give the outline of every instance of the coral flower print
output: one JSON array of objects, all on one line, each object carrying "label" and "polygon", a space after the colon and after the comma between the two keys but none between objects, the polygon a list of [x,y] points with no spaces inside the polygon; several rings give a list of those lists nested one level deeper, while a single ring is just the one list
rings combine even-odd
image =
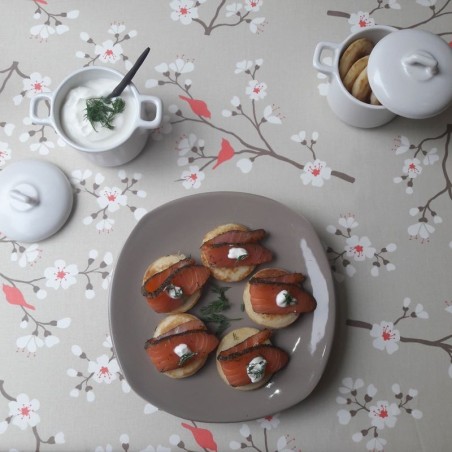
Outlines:
[{"label": "coral flower print", "polygon": [[353,257],[355,261],[363,261],[367,258],[373,258],[375,254],[376,249],[371,246],[371,243],[368,237],[364,236],[360,238],[359,236],[354,235],[346,239],[346,245],[344,248],[346,252],[348,257]]},{"label": "coral flower print", "polygon": [[88,371],[93,374],[93,379],[98,383],[104,383],[109,384],[117,379],[117,374],[120,370],[116,359],[109,360],[109,357],[105,354],[96,359],[96,361],[90,361],[88,367]]},{"label": "coral flower print", "polygon": [[322,187],[325,180],[329,180],[331,176],[331,168],[327,166],[326,162],[317,159],[313,162],[307,162],[304,167],[303,173],[300,176],[305,186],[311,184],[316,187]]},{"label": "coral flower print", "polygon": [[379,325],[377,324],[373,324],[370,334],[371,337],[375,338],[373,342],[373,346],[379,350],[386,350],[388,354],[392,354],[399,349],[400,333],[396,328],[395,330],[393,323],[391,322],[382,321]]},{"label": "coral flower print", "polygon": [[9,415],[12,417],[11,422],[22,430],[25,430],[28,426],[35,427],[40,421],[40,417],[36,411],[39,410],[40,404],[38,400],[34,399],[30,400],[28,395],[22,393],[17,396],[16,400],[10,401],[8,405],[9,407]]},{"label": "coral flower print", "polygon": [[256,80],[253,80],[249,81],[248,86],[246,89],[246,93],[252,101],[253,100],[259,100],[264,98],[267,94],[266,90],[267,86],[264,82],[260,82]]},{"label": "coral flower print", "polygon": [[171,10],[173,10],[171,14],[171,19],[175,21],[180,21],[182,24],[187,25],[191,23],[193,19],[198,19],[198,10],[196,6],[194,1],[188,0],[182,1],[184,0],[175,0],[170,3]]},{"label": "coral flower print", "polygon": [[396,425],[397,418],[396,416],[400,414],[400,410],[396,403],[390,403],[387,401],[378,401],[376,405],[370,407],[369,413],[369,417],[372,425],[379,429],[383,429],[386,427],[392,428]]},{"label": "coral flower print", "polygon": [[354,32],[358,31],[364,28],[370,27],[375,25],[375,20],[369,17],[369,13],[359,11],[361,12],[356,13],[352,13],[348,21],[351,26],[351,31]]},{"label": "coral flower print", "polygon": [[102,45],[95,45],[95,54],[98,55],[100,61],[104,63],[116,63],[120,59],[122,54],[123,54],[123,50],[121,44],[115,43],[111,40],[107,40],[102,43]]},{"label": "coral flower print", "polygon": [[109,212],[115,212],[119,210],[120,206],[124,206],[127,205],[127,195],[122,194],[121,190],[117,187],[104,187],[100,192],[98,197],[97,202],[102,209],[107,208]]},{"label": "coral flower print", "polygon": [[195,166],[190,166],[188,171],[183,171],[181,176],[182,184],[187,190],[192,188],[196,189],[200,187],[202,182],[205,178],[205,172],[200,171],[199,167]]},{"label": "coral flower print", "polygon": [[34,71],[29,77],[23,80],[23,87],[26,92],[26,96],[30,98],[38,94],[45,92],[50,92],[49,86],[51,82],[50,78],[46,76],[43,77],[40,73]]},{"label": "coral flower print", "polygon": [[60,288],[66,289],[77,282],[75,276],[78,275],[78,269],[77,265],[73,264],[67,265],[64,260],[59,259],[54,262],[54,267],[49,267],[45,270],[44,275],[46,279],[46,286],[54,288],[56,290]]}]

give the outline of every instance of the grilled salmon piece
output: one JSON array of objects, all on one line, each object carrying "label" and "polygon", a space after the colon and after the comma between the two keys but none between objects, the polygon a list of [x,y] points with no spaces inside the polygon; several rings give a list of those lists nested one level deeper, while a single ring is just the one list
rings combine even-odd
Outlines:
[{"label": "grilled salmon piece", "polygon": [[309,313],[316,309],[317,303],[313,296],[303,288],[303,282],[305,278],[303,274],[298,272],[290,272],[283,269],[275,268],[266,268],[257,272],[249,280],[245,287],[243,294],[243,298],[245,310],[250,318],[259,325],[275,329],[284,328],[296,321],[302,313]]},{"label": "grilled salmon piece", "polygon": [[[307,292],[301,287],[295,284],[289,283],[281,283],[269,281],[261,282],[251,280],[249,287],[251,304],[254,312],[261,314],[282,315],[293,313],[297,314],[311,312],[316,308],[316,302],[312,295]],[[284,290],[293,301],[283,307],[276,304],[276,297]]]},{"label": "grilled salmon piece", "polygon": [[250,378],[247,373],[247,368],[250,362],[255,358],[262,357],[266,360],[266,364],[264,372],[264,377],[272,375],[286,366],[289,360],[289,356],[287,352],[277,347],[270,344],[259,344],[225,356],[217,356],[223,372],[229,384],[234,387],[244,386],[250,384]]},{"label": "grilled salmon piece", "polygon": [[[161,338],[157,337],[148,340],[145,345],[146,352],[159,372],[166,372],[179,368],[195,359],[203,359],[218,346],[219,340],[214,334],[209,332],[204,329],[198,329],[196,330],[190,330]],[[185,344],[191,351],[192,355],[184,360],[176,354],[175,349],[180,344]]]},{"label": "grilled salmon piece", "polygon": [[221,281],[232,282],[240,281],[244,279],[252,273],[257,265],[267,262],[270,262],[273,258],[273,254],[259,242],[267,236],[266,230],[262,229],[251,230],[247,227],[240,224],[230,223],[218,226],[210,231],[204,236],[200,250],[202,263],[211,269],[213,277]]},{"label": "grilled salmon piece", "polygon": [[185,312],[194,306],[200,297],[202,289],[208,280],[211,274],[210,270],[205,266],[197,264],[192,258],[188,258],[183,255],[169,255],[160,258],[153,262],[146,270],[143,280],[141,291],[147,301],[149,306],[157,313],[164,313]]}]

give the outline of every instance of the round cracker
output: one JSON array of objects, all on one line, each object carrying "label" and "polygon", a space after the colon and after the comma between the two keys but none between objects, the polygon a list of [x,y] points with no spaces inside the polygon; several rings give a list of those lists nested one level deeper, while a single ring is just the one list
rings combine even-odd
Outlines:
[{"label": "round cracker", "polygon": [[[281,315],[256,313],[253,309],[250,296],[250,283],[248,282],[245,287],[243,295],[243,298],[245,310],[251,320],[260,325],[274,329],[280,329],[288,326],[297,320],[300,314],[294,313],[285,314]],[[252,277],[262,277],[271,276],[274,271],[282,271],[287,273],[286,271],[278,268],[267,268],[259,271]]]},{"label": "round cracker", "polygon": [[[249,337],[260,331],[256,328],[248,327],[243,327],[232,331],[223,337],[218,346],[216,356],[218,356],[221,351],[226,350],[234,346],[243,341]],[[235,389],[242,391],[248,391],[257,389],[265,385],[270,379],[272,375],[268,375],[258,382],[250,384],[243,386],[232,387],[229,383],[221,367],[221,363],[220,363],[217,358],[216,363],[218,372],[223,381],[229,386]],[[268,339],[265,343],[269,344],[271,343]]]},{"label": "round cracker", "polygon": [[[180,253],[174,254],[163,256],[157,259],[148,266],[144,274],[142,283],[144,284],[147,279],[156,274],[166,269],[180,261],[186,258],[185,254]],[[180,313],[185,312],[191,309],[198,301],[201,296],[201,288],[199,290],[190,295],[181,306],[174,310],[169,313]]]},{"label": "round cracker", "polygon": [[[153,337],[157,337],[186,322],[193,320],[199,319],[193,315],[185,313],[178,313],[176,314],[172,314],[163,319],[156,327]],[[171,378],[178,379],[185,378],[195,374],[197,372],[204,366],[208,356],[194,358],[193,360],[182,367],[162,373]]]},{"label": "round cracker", "polygon": [[[211,271],[213,277],[218,280],[226,282],[237,282],[244,279],[253,272],[256,267],[255,265],[245,265],[232,268],[220,267],[214,267],[210,266],[205,255],[201,249],[201,260],[204,266],[208,267]],[[247,231],[250,229],[243,225],[232,223],[228,223],[216,227],[205,235],[202,241],[203,244],[209,240],[223,233],[233,230]]]}]

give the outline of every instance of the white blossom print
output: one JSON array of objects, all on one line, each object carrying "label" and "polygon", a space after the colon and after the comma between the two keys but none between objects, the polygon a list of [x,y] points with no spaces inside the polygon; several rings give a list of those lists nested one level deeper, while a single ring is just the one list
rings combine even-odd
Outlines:
[{"label": "white blossom print", "polygon": [[[413,322],[423,322],[430,319],[430,315],[425,309],[423,303],[412,303],[411,297],[404,297],[402,304],[401,314],[392,320],[383,320],[372,323],[365,321],[354,319],[347,319],[346,324],[349,326],[369,330],[369,334],[373,347],[378,351],[391,355],[395,353],[401,353],[401,347],[403,343],[403,349],[411,344],[424,345],[430,354],[434,349],[439,350],[447,355],[448,374],[452,379],[452,372],[450,364],[452,360],[452,347],[450,334],[442,335],[437,339],[425,338],[421,337],[422,323],[413,326]],[[412,325],[413,332],[406,334],[404,333]]]},{"label": "white blossom print", "polygon": [[[7,400],[8,410],[8,416],[5,420],[0,420],[0,435],[7,435],[7,431],[10,425],[14,426],[25,432],[28,429],[32,430],[36,450],[40,450],[42,444],[48,445],[63,444],[65,441],[65,436],[63,432],[56,433],[47,438],[43,437],[38,427],[41,421],[41,417],[38,412],[41,406],[39,400],[34,398],[30,398],[26,393],[20,393],[15,397],[6,390],[4,380],[0,380],[0,396]],[[12,451],[17,449],[8,449]]]},{"label": "white blossom print", "polygon": [[352,234],[352,230],[358,228],[359,224],[354,214],[348,213],[339,217],[338,221],[339,227],[332,225],[328,225],[326,229],[329,233],[337,237],[341,237],[345,242],[342,249],[331,246],[327,246],[327,252],[333,273],[334,277],[339,281],[343,281],[345,275],[352,277],[356,274],[357,270],[356,265],[365,265],[367,261],[371,261],[371,276],[378,277],[382,268],[389,272],[395,270],[395,266],[386,255],[397,250],[396,244],[390,243],[378,250],[373,245],[369,237],[365,235]]},{"label": "white blossom print", "polygon": [[338,422],[342,425],[348,425],[353,421],[357,423],[358,416],[361,421],[365,421],[365,416],[367,413],[367,421],[369,426],[363,428],[361,423],[359,430],[352,434],[352,441],[359,443],[364,440],[366,449],[370,451],[383,450],[388,441],[380,435],[387,429],[396,428],[397,424],[402,421],[398,418],[410,416],[416,420],[422,419],[422,411],[412,407],[413,399],[418,395],[417,390],[410,388],[407,393],[403,393],[398,383],[392,384],[391,399],[387,400],[380,397],[376,399],[378,391],[376,387],[372,384],[366,386],[363,380],[359,378],[354,380],[350,377],[345,377],[339,389],[340,395],[336,398],[336,402],[343,407],[337,413]]},{"label": "white blossom print", "polygon": [[44,275],[46,279],[46,286],[57,290],[61,288],[63,289],[67,289],[71,286],[77,282],[77,276],[79,272],[78,268],[76,264],[68,264],[62,259],[55,260],[54,267],[49,267],[45,270]]},{"label": "white blossom print", "polygon": [[113,232],[116,221],[111,215],[128,214],[132,214],[137,222],[148,212],[144,207],[139,207],[134,203],[139,199],[146,198],[147,192],[139,188],[139,182],[142,178],[142,173],[136,173],[129,175],[125,170],[119,170],[117,176],[119,180],[111,184],[105,184],[105,176],[101,173],[93,174],[91,170],[74,170],[71,175],[71,180],[76,187],[75,191],[77,195],[86,195],[94,199],[97,208],[82,220],[83,224],[87,226],[93,225],[99,233],[109,233]]},{"label": "white blossom print", "polygon": [[392,354],[399,349],[400,334],[398,330],[394,328],[394,325],[390,322],[383,321],[379,324],[373,324],[372,328],[370,332],[371,337],[375,338],[373,341],[373,345],[376,349],[381,350],[386,350],[388,354]]},{"label": "white blossom print", "polygon": [[331,168],[327,166],[326,162],[317,159],[313,162],[307,162],[304,167],[303,172],[300,176],[305,186],[310,184],[316,187],[321,187],[324,185],[325,181],[330,179],[331,175]]},{"label": "white blossom print", "polygon": [[[396,156],[404,155],[401,174],[393,178],[393,182],[404,186],[406,195],[413,195],[415,188],[425,172],[432,171],[432,167],[437,166],[440,160],[438,153],[438,146],[444,141],[444,151],[438,177],[440,182],[444,183],[446,187],[450,180],[450,165],[446,164],[449,155],[452,130],[449,126],[446,131],[437,136],[424,138],[417,144],[411,143],[408,137],[400,135],[395,137],[392,150]],[[426,201],[420,203],[407,209],[411,217],[417,217],[416,221],[408,225],[406,229],[410,239],[415,240],[422,244],[429,243],[438,226],[443,223],[443,219],[436,207],[440,198],[449,199],[446,195],[447,188],[432,189],[428,187],[423,190],[435,190],[432,194],[425,194]],[[418,193],[418,197],[423,195]]]},{"label": "white blossom print", "polygon": [[[230,441],[229,446],[230,450],[243,450],[248,448],[258,450],[263,450],[268,451],[273,450],[276,452],[301,452],[301,447],[293,436],[287,434],[280,436],[271,435],[270,430],[276,430],[281,428],[279,414],[271,416],[255,420],[255,422],[261,427],[257,430],[252,430],[248,424],[238,424],[239,428],[239,437]],[[276,441],[273,443],[273,439]]]},{"label": "white blossom print", "polygon": [[96,63],[105,64],[111,64],[115,65],[120,63],[124,63],[125,69],[129,70],[133,65],[125,49],[126,43],[129,44],[130,39],[137,37],[137,30],[128,30],[125,24],[121,22],[113,22],[107,31],[108,35],[113,35],[113,37],[105,36],[109,39],[98,41],[86,31],[80,32],[80,39],[85,43],[91,46],[91,53],[81,50],[76,52],[76,57],[81,59],[86,60],[84,67],[95,65]]},{"label": "white blossom print", "polygon": [[33,19],[39,22],[30,28],[30,35],[41,43],[47,41],[49,37],[61,35],[69,31],[69,26],[64,22],[68,19],[73,20],[79,17],[79,10],[60,11],[56,12],[51,10],[51,8],[45,0],[35,0],[33,3],[36,9],[34,10]]},{"label": "white blossom print", "polygon": [[212,18],[205,18],[203,12],[204,10],[203,5],[207,0],[173,0],[169,2],[170,11],[170,18],[174,21],[186,26],[200,26],[205,36],[210,36],[213,31],[223,28],[226,30],[244,24],[248,24],[250,32],[257,35],[263,32],[267,22],[264,16],[255,16],[255,14],[260,12],[265,0],[247,0],[228,3],[224,1],[221,2]]},{"label": "white blossom print", "polygon": [[40,421],[40,417],[37,412],[40,407],[40,402],[36,399],[30,399],[27,394],[22,393],[17,396],[16,400],[11,401],[8,403],[9,409],[9,415],[12,417],[11,422],[14,425],[18,427],[22,430],[24,430],[28,427],[35,427]]},{"label": "white blossom print", "polygon": [[110,385],[119,380],[121,387],[123,393],[129,393],[131,389],[124,377],[119,367],[113,347],[111,338],[108,334],[102,344],[108,351],[108,353],[103,353],[94,359],[90,359],[87,354],[79,345],[73,345],[71,349],[73,355],[84,361],[86,371],[69,368],[66,373],[69,377],[79,379],[79,381],[70,392],[70,397],[77,398],[84,392],[87,402],[94,402],[96,398],[95,390],[93,383],[100,385]]}]

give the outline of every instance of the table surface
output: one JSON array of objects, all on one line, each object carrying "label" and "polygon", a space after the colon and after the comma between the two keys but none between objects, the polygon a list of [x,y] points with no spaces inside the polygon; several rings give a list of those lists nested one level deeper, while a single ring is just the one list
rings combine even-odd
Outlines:
[{"label": "table surface", "polygon": [[[340,122],[327,105],[328,80],[312,68],[313,47],[320,41],[342,42],[351,32],[378,24],[434,31],[451,45],[452,3],[448,0],[271,1],[267,0],[106,1],[4,1],[0,46],[0,171],[22,159],[34,158],[54,163],[66,173],[74,189],[74,209],[66,225],[55,236],[37,243],[22,243],[1,235],[0,400],[0,450],[135,450],[158,451],[199,450],[316,451],[335,450],[440,451],[451,450],[450,408],[452,401],[452,277],[452,216],[451,109],[428,121],[397,118],[380,129],[354,129]],[[334,277],[337,302],[336,334],[330,359],[320,383],[307,399],[284,411],[265,418],[228,424],[204,423],[173,416],[144,401],[131,390],[118,365],[108,326],[108,286],[121,248],[142,215],[165,203],[188,195],[216,191],[247,192],[273,198],[309,219],[325,248]],[[98,167],[59,139],[52,127],[32,125],[28,117],[30,97],[54,90],[68,73],[84,66],[106,66],[125,72],[147,45],[152,51],[134,81],[140,92],[162,98],[165,118],[137,159],[119,168]]]}]

